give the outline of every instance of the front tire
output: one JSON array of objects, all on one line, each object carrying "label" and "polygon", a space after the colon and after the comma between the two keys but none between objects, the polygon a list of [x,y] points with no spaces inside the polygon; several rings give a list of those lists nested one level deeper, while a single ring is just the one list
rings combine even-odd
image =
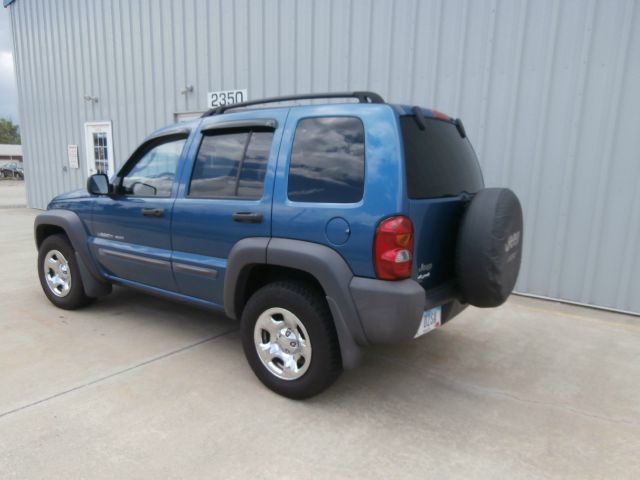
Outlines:
[{"label": "front tire", "polygon": [[66,236],[59,234],[46,237],[40,246],[38,258],[38,270],[40,282],[43,290],[48,299],[56,306],[63,309],[71,310],[80,308],[90,303],[94,299],[86,295],[82,282],[74,251]]},{"label": "front tire", "polygon": [[328,388],[338,377],[342,369],[341,358],[338,341],[331,315],[326,301],[318,291],[309,285],[290,282],[274,282],[263,287],[253,294],[247,303],[242,315],[241,328],[244,353],[253,371],[263,384],[275,392],[288,398],[301,399],[313,396]]}]

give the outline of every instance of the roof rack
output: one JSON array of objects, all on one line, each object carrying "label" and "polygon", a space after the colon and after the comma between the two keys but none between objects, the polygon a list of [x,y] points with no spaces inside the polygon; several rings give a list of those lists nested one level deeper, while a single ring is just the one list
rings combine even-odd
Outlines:
[{"label": "roof rack", "polygon": [[201,117],[206,117],[223,113],[227,110],[255,105],[288,101],[321,99],[330,98],[354,98],[358,99],[359,103],[385,103],[382,97],[377,93],[365,91],[356,91],[354,92],[324,93],[306,94],[266,98],[262,99],[221,106],[211,109],[204,113]]}]

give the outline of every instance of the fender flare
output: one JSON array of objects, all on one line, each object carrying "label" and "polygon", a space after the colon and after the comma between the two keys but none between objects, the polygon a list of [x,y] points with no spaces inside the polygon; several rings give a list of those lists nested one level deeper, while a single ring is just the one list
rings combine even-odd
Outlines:
[{"label": "fender flare", "polygon": [[224,305],[226,314],[232,318],[237,318],[236,298],[237,288],[243,288],[251,266],[262,264],[285,267],[307,272],[315,278],[324,290],[328,304],[332,314],[340,346],[344,368],[353,368],[360,362],[361,350],[359,346],[368,344],[354,301],[351,296],[349,285],[354,275],[344,259],[334,250],[326,246],[305,241],[277,238],[257,237],[240,240],[230,252],[224,283]]},{"label": "fender flare", "polygon": [[91,297],[97,297],[106,295],[110,293],[112,288],[110,283],[106,281],[99,271],[98,267],[90,253],[87,239],[88,235],[82,221],[76,213],[68,210],[58,209],[53,210],[49,210],[38,215],[34,222],[34,235],[37,249],[44,239],[44,231],[47,226],[53,226],[61,228],[67,236],[75,252],[75,256],[79,267],[81,279],[86,294]]}]

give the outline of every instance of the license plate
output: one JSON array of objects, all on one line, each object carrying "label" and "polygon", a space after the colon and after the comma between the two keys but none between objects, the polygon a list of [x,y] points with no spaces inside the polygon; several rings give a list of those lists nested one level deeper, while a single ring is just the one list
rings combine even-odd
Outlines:
[{"label": "license plate", "polygon": [[423,335],[440,326],[441,326],[441,306],[438,306],[423,312],[422,318],[418,329],[416,333],[414,338],[417,338]]}]

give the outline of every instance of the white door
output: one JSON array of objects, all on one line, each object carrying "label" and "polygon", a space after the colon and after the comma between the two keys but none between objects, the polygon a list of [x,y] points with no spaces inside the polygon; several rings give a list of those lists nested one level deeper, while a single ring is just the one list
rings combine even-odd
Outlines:
[{"label": "white door", "polygon": [[89,122],[85,123],[85,141],[88,175],[99,173],[104,173],[111,177],[115,172],[113,152],[112,133],[112,126],[110,121],[104,121],[102,122]]}]

